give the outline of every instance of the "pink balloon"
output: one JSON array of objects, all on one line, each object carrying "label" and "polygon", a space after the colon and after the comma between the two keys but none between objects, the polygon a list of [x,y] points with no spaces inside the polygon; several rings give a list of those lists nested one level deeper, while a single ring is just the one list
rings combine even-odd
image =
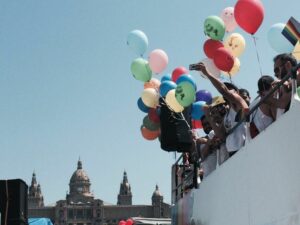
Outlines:
[{"label": "pink balloon", "polygon": [[133,220],[131,219],[127,219],[126,224],[127,225],[132,225],[133,224]]},{"label": "pink balloon", "polygon": [[234,14],[234,7],[228,7],[224,9],[222,10],[224,11],[222,11],[220,16],[223,21],[224,21],[226,29],[226,32],[232,32],[238,25],[235,19]]},{"label": "pink balloon", "polygon": [[181,66],[182,67],[178,67],[173,70],[172,75],[172,81],[176,82],[179,77],[184,74],[188,74],[189,73],[187,69],[185,67]]},{"label": "pink balloon", "polygon": [[160,49],[156,49],[151,52],[149,56],[149,65],[152,71],[157,74],[162,72],[166,67],[168,63],[168,57],[166,53],[162,50]]},{"label": "pink balloon", "polygon": [[126,221],[122,220],[120,221],[119,221],[118,225],[125,225],[126,223]]},{"label": "pink balloon", "polygon": [[213,58],[215,52],[218,48],[223,47],[224,47],[223,43],[217,40],[209,39],[205,41],[204,46],[203,45],[204,51],[205,53],[208,58]]},{"label": "pink balloon", "polygon": [[215,53],[215,55],[213,59],[214,63],[218,69],[222,70],[223,71],[229,72],[232,68],[234,64],[234,58],[230,52],[230,51],[224,48],[225,47],[220,47],[222,48],[217,49]]},{"label": "pink balloon", "polygon": [[258,29],[260,26],[264,18],[264,9],[263,5],[260,0],[238,0],[235,6],[234,16],[236,21],[241,28],[247,32],[253,35]]}]

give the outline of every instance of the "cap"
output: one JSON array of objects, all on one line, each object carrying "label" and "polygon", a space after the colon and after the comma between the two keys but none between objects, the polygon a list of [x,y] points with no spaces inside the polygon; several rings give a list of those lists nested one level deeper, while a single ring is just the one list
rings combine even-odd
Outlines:
[{"label": "cap", "polygon": [[217,96],[212,99],[212,103],[209,105],[212,107],[217,106],[217,105],[226,103],[223,97],[221,96]]},{"label": "cap", "polygon": [[270,89],[274,80],[274,78],[270,76],[266,75],[262,76],[258,81],[258,88],[259,92],[266,91]]}]

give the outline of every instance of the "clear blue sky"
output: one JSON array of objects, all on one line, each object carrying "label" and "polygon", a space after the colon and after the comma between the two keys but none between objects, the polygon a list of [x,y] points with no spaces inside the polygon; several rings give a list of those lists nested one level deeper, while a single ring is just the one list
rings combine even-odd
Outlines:
[{"label": "clear blue sky", "polygon": [[[211,15],[219,15],[223,8],[234,5],[237,1],[231,0],[199,1],[163,0],[142,1],[138,0],[91,0],[87,1],[71,0],[55,0],[51,1],[29,0],[24,1],[2,0],[0,6],[0,179],[22,178],[29,183],[34,169],[41,184],[46,204],[51,204],[60,199],[64,200],[70,178],[76,167],[79,155],[83,162],[83,167],[89,175],[96,198],[115,204],[124,169],[126,170],[132,188],[134,204],[151,204],[151,196],[157,183],[166,200],[170,204],[171,188],[171,165],[174,161],[174,155],[160,150],[158,141],[145,141],[139,131],[144,115],[137,107],[136,103],[143,89],[143,84],[133,78],[130,72],[130,64],[136,56],[126,45],[127,34],[134,29],[144,30],[149,39],[149,47],[146,55],[157,47],[165,50],[169,57],[169,64],[165,72],[170,72],[179,65],[187,66],[204,58],[203,45],[205,38],[203,31],[203,25],[205,18]],[[263,73],[272,75],[272,59],[276,52],[272,50],[267,41],[267,33],[271,25],[280,22],[285,23],[292,15],[299,20],[300,0],[273,1],[263,1],[265,12],[265,19],[256,36]],[[254,98],[256,91],[256,83],[260,73],[253,42],[249,34],[240,29],[236,29],[246,38],[247,48],[241,58],[241,72],[232,79],[236,84],[249,90]],[[198,89],[207,89],[216,94],[211,85],[196,73],[192,72],[197,81]]]}]

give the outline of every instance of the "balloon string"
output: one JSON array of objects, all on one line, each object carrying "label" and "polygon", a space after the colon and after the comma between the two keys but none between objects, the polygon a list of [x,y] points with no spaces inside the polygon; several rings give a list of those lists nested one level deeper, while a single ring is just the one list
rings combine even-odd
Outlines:
[{"label": "balloon string", "polygon": [[234,83],[232,81],[232,76],[230,72],[228,72],[230,81],[230,83]]},{"label": "balloon string", "polygon": [[260,61],[260,57],[259,57],[257,45],[256,40],[257,38],[252,35],[253,40],[254,42],[256,53],[257,58],[259,66],[261,76],[263,76],[262,71],[262,69]]}]

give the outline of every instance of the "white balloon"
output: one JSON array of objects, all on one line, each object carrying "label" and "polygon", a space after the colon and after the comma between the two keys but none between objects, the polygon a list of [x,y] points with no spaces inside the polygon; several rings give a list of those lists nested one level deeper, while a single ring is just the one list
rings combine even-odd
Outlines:
[{"label": "white balloon", "polygon": [[175,89],[173,89],[169,91],[166,96],[165,100],[167,104],[173,111],[178,112],[182,112],[184,109],[184,107],[179,104],[175,96]]},{"label": "white balloon", "polygon": [[159,95],[158,91],[157,91],[153,88],[147,88],[143,90],[141,98],[144,104],[149,107],[152,108],[156,108],[156,107],[159,103]]}]

